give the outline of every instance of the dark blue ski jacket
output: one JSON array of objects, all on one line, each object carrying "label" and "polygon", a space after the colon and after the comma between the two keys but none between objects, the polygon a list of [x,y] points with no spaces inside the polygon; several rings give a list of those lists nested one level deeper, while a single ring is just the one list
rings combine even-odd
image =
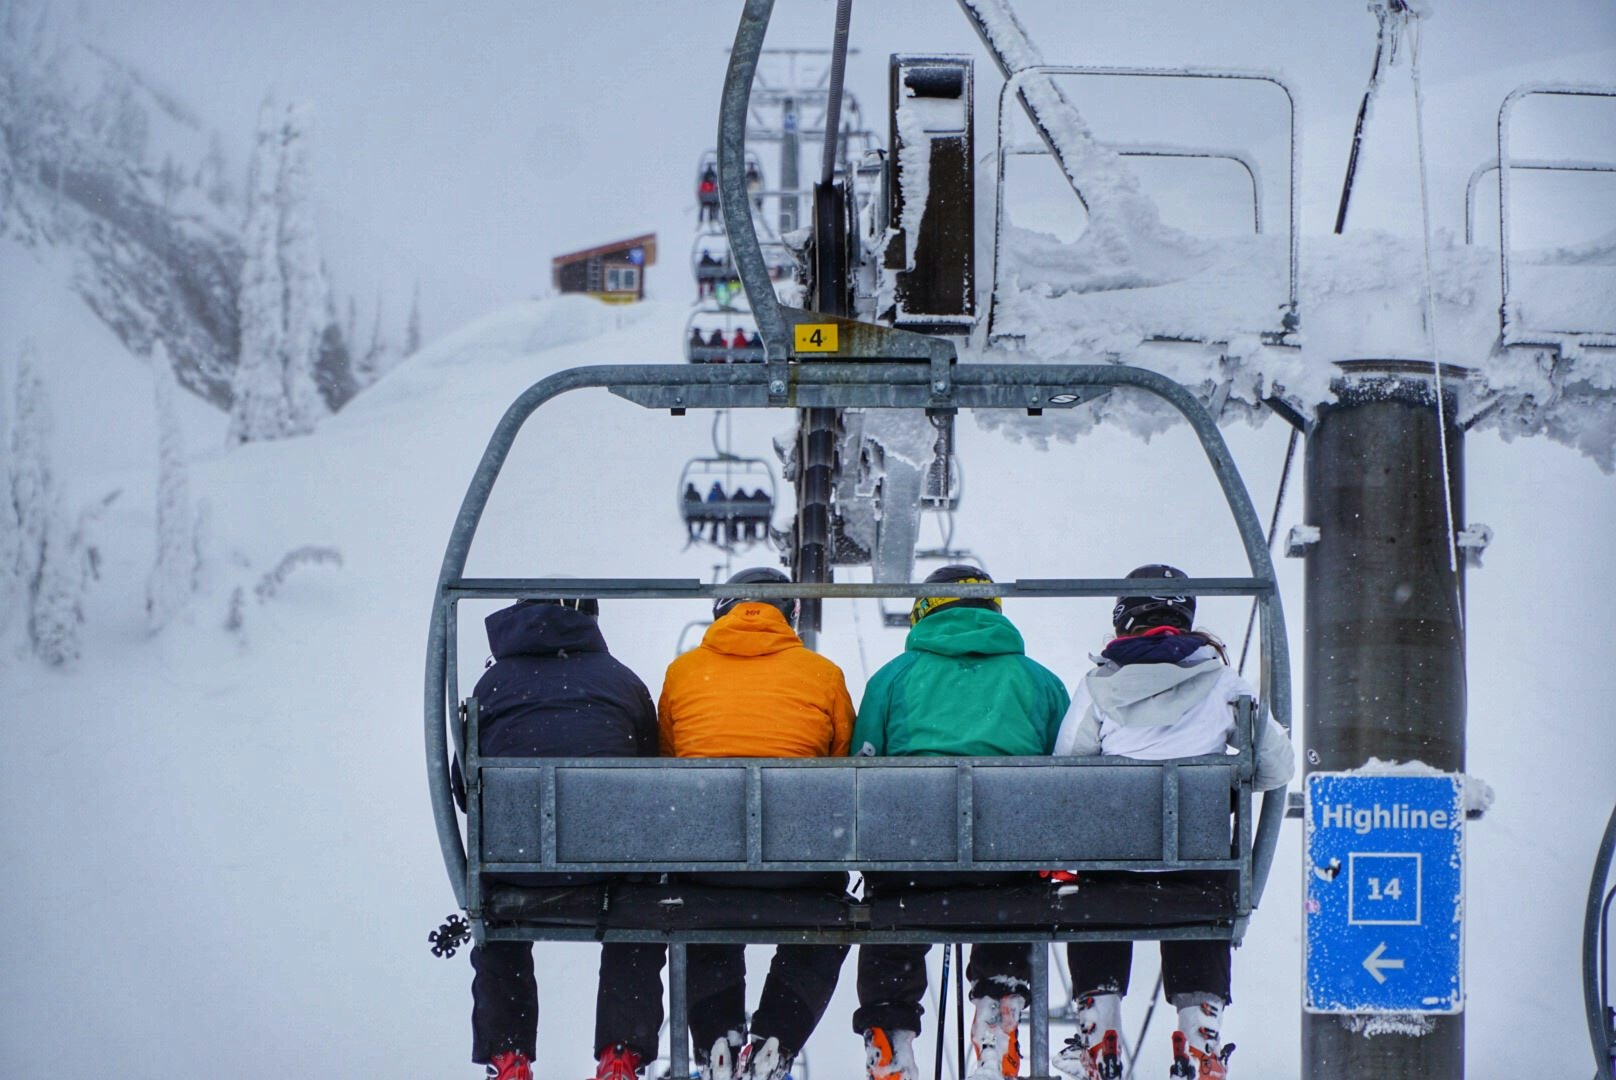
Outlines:
[{"label": "dark blue ski jacket", "polygon": [[[472,691],[478,703],[481,735],[478,748],[483,756],[599,757],[657,756],[658,734],[654,704],[642,680],[609,653],[595,617],[556,604],[523,601],[489,615],[485,621],[493,660]],[[456,762],[455,789],[463,804],[461,773]]]}]

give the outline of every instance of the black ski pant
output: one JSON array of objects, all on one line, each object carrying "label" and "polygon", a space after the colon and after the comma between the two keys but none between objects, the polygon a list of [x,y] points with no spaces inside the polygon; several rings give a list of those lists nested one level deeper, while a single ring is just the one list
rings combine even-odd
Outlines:
[{"label": "black ski pant", "polygon": [[[750,1035],[757,1038],[776,1037],[784,1051],[798,1054],[820,1021],[832,998],[849,945],[783,945],[776,947],[757,1008],[752,1017]],[[747,1036],[745,946],[738,944],[687,945],[687,985],[689,996],[689,1027],[698,1063],[704,1063],[717,1040],[732,1033]],[[746,885],[737,889],[736,905],[767,903],[770,891],[793,889],[842,892],[848,880],[843,873],[689,875],[683,879],[718,886]]]},{"label": "black ski pant", "polygon": [[[1160,944],[1163,987],[1166,1000],[1175,1007],[1183,1007],[1195,1001],[1195,995],[1216,996],[1226,1004],[1231,1001],[1231,944],[1226,940],[1163,940]],[[1129,984],[1133,942],[1070,942],[1067,947],[1073,990],[1079,997],[1096,992],[1126,995]]]},{"label": "black ski pant", "polygon": [[[853,1031],[861,1033],[877,1027],[889,1030],[921,1031],[922,1002],[927,986],[926,957],[931,946],[926,944],[860,945],[857,978],[859,1005],[853,1016]],[[972,946],[966,971],[971,997],[1001,997],[1018,992],[1026,996],[1030,979],[1030,945],[1023,943],[980,943]]]},{"label": "black ski pant", "polygon": [[[859,1006],[853,1016],[853,1030],[861,1033],[876,1027],[919,1033],[927,982],[926,957],[930,946],[925,944],[860,945],[857,974]],[[1015,993],[1028,994],[1031,974],[1031,945],[998,942],[973,944],[965,974],[971,985],[970,997],[1000,997]],[[969,905],[971,888],[1025,882],[1030,875],[891,873],[865,875],[865,898],[886,897],[917,889],[957,888],[961,905]]]},{"label": "black ski pant", "polygon": [[[845,945],[781,945],[776,948],[749,1031],[754,1038],[776,1037],[786,1053],[797,1054],[821,1020],[833,994],[849,947]],[[747,1036],[744,944],[706,944],[687,946],[687,979],[690,991],[689,1026],[698,1062],[704,1063],[717,1040],[731,1034]]]},{"label": "black ski pant", "polygon": [[[488,1064],[493,1055],[515,1050],[534,1061],[539,1004],[530,942],[496,941],[472,948],[473,1063]],[[597,993],[594,1049],[597,1057],[602,1049],[620,1042],[639,1055],[644,1063],[657,1058],[658,1036],[664,1015],[661,973],[667,948],[660,944],[605,944],[601,949]],[[557,980],[566,991],[577,991],[577,978],[565,977]]]}]

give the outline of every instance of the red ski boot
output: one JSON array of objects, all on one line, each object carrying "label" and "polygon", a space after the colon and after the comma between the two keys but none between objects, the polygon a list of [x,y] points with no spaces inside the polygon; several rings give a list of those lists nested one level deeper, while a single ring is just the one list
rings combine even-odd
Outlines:
[{"label": "red ski boot", "polygon": [[598,1059],[595,1080],[636,1080],[641,1064],[639,1055],[622,1044],[615,1044],[604,1049]]},{"label": "red ski boot", "polygon": [[487,1069],[488,1080],[533,1080],[529,1061],[525,1055],[517,1051],[509,1051],[493,1055]]}]

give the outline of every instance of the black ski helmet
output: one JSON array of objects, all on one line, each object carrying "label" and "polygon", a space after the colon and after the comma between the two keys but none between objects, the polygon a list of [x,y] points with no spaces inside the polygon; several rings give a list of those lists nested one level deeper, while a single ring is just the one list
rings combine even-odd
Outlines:
[{"label": "black ski helmet", "polygon": [[[1151,595],[1126,595],[1118,598],[1113,610],[1113,626],[1117,633],[1126,634],[1147,626],[1168,625],[1187,631],[1193,627],[1196,607],[1195,597],[1187,594],[1170,594],[1159,592]],[[1136,568],[1125,576],[1130,579],[1187,579],[1188,575],[1178,568],[1163,564],[1151,564]]]},{"label": "black ski helmet", "polygon": [[[999,597],[976,598],[944,597],[917,597],[911,609],[909,620],[911,627],[931,613],[945,606],[971,607],[997,611],[1002,611],[1002,601]],[[923,580],[927,583],[992,584],[993,580],[985,570],[966,564],[951,564],[934,570]]]},{"label": "black ski helmet", "polygon": [[[726,584],[748,584],[772,582],[788,583],[792,580],[786,573],[776,567],[754,567],[738,571],[726,580]],[[800,603],[796,598],[788,599],[760,599],[755,602],[767,603],[780,610],[790,624],[795,625]],[[743,602],[741,598],[720,596],[714,599],[713,616],[714,622],[727,614],[738,604]]]}]

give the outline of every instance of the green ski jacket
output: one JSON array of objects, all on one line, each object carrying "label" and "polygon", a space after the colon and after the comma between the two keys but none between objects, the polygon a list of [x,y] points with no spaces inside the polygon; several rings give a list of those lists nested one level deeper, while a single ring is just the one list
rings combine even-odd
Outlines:
[{"label": "green ski jacket", "polygon": [[949,606],[930,613],[910,630],[903,653],[882,667],[868,682],[853,731],[851,754],[867,756],[996,756],[1049,754],[1070,699],[1055,674],[1025,655],[1023,637],[1009,620],[994,610]]}]

